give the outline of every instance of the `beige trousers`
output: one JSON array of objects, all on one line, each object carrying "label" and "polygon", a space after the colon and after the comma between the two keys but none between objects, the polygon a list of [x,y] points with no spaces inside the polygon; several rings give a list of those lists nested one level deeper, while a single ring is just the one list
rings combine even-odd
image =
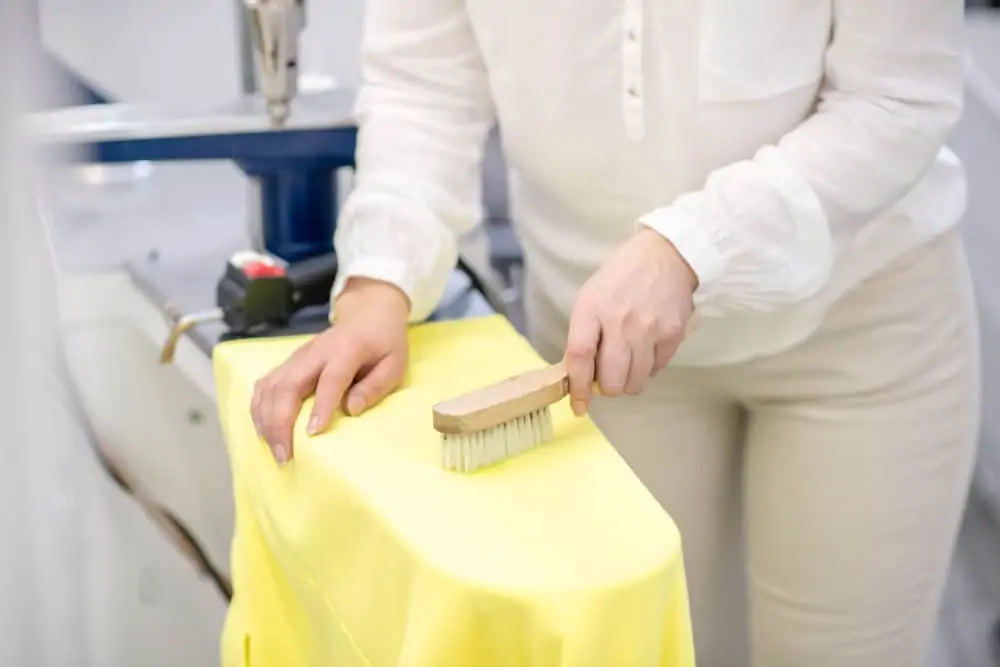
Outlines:
[{"label": "beige trousers", "polygon": [[[860,286],[832,308],[820,329],[802,344],[779,355],[725,367],[667,369],[637,398],[599,399],[591,410],[595,421],[679,525],[684,543],[699,667],[921,667],[933,630],[946,573],[969,487],[979,416],[978,344],[973,302],[964,254],[956,233],[949,233],[903,258]],[[533,340],[550,361],[561,356],[568,322],[535,290],[529,289],[527,308]]]}]

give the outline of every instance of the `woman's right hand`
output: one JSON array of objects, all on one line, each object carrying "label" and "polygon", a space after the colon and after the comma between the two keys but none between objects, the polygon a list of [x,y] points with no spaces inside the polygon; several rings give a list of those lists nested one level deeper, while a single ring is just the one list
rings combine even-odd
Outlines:
[{"label": "woman's right hand", "polygon": [[282,465],[292,458],[294,426],[305,400],[315,393],[315,403],[306,429],[311,436],[329,429],[336,407],[343,406],[345,413],[354,416],[373,406],[398,387],[403,381],[408,356],[407,329],[410,305],[408,299],[401,290],[385,282],[353,277],[336,301],[336,324],[307,343],[282,364],[256,383],[251,409],[253,420],[258,433],[268,444],[276,460]]}]

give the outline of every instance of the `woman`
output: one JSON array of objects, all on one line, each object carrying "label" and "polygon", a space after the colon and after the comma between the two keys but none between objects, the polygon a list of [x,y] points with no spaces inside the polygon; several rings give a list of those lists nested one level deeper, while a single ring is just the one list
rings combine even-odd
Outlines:
[{"label": "woman", "polygon": [[281,462],[290,458],[292,425],[305,397],[317,395],[308,431],[322,432],[340,403],[356,415],[399,385],[406,360],[405,323],[425,318],[436,304],[455,259],[455,238],[478,222],[478,168],[483,138],[496,119],[515,175],[512,197],[528,269],[526,296],[531,336],[547,359],[567,359],[574,410],[588,411],[680,526],[685,542],[697,651],[702,665],[917,667],[928,644],[971,472],[978,415],[976,327],[964,258],[954,228],[965,205],[962,169],[943,145],[960,113],[963,3],[956,0],[702,0],[553,0],[543,3],[476,0],[371,0],[368,5],[359,111],[358,184],[342,213],[336,244],[344,268],[335,288],[335,325],[259,383],[252,409],[255,422]]}]

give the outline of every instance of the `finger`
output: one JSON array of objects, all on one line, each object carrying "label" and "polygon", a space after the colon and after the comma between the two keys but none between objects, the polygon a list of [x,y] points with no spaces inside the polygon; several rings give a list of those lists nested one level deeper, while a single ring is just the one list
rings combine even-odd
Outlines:
[{"label": "finger", "polygon": [[591,399],[592,385],[596,376],[596,360],[601,334],[600,322],[592,312],[574,314],[571,319],[564,360],[567,372],[572,409],[578,416],[585,413]]},{"label": "finger", "polygon": [[619,334],[613,334],[602,337],[597,357],[597,382],[602,396],[614,397],[623,395],[628,378],[631,362],[632,352],[625,338]]},{"label": "finger", "polygon": [[257,436],[263,438],[261,425],[262,421],[261,409],[263,398],[265,378],[260,379],[255,383],[251,405],[251,416]]},{"label": "finger", "polygon": [[329,358],[320,375],[316,388],[314,405],[306,431],[311,435],[317,435],[327,430],[331,423],[336,409],[341,403],[347,390],[354,381],[366,361],[362,356],[362,350],[357,346],[344,343],[333,357]]},{"label": "finger", "polygon": [[667,366],[674,356],[679,346],[680,340],[671,339],[657,344],[655,350],[654,361],[651,376],[655,376]]},{"label": "finger", "polygon": [[383,399],[401,383],[405,368],[405,360],[399,355],[389,355],[378,363],[348,390],[344,402],[345,412],[351,416],[357,416]]},{"label": "finger", "polygon": [[631,346],[631,355],[630,364],[624,389],[624,393],[631,396],[639,395],[645,388],[648,381],[652,374],[655,358],[655,348],[636,339]]},{"label": "finger", "polygon": [[304,354],[293,358],[272,375],[262,395],[260,411],[262,435],[279,463],[284,463],[292,459],[294,426],[306,397],[314,392],[324,361],[323,355],[314,353],[309,355]]},{"label": "finger", "polygon": [[269,445],[276,460],[280,465],[292,460],[294,447],[293,436],[295,422],[301,410],[303,399],[294,392],[287,390],[272,393],[265,407],[265,417],[264,436]]}]

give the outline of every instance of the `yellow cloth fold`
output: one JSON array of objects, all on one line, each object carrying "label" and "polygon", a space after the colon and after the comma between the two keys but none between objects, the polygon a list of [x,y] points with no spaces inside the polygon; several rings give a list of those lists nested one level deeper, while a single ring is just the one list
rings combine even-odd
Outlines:
[{"label": "yellow cloth fold", "polygon": [[237,518],[232,557],[234,595],[222,640],[224,667],[691,667],[694,662],[680,540],[675,525],[589,420],[574,418],[564,403],[554,407],[556,441],[494,467],[469,475],[442,471],[439,465],[439,437],[431,425],[433,403],[543,364],[537,354],[501,317],[414,326],[411,332],[411,363],[405,387],[360,418],[339,417],[328,434],[309,439],[303,430],[309,404],[297,426],[295,461],[280,469],[254,431],[248,409],[255,381],[304,343],[303,337],[242,341],[219,345],[215,354],[218,403],[232,464]]}]

